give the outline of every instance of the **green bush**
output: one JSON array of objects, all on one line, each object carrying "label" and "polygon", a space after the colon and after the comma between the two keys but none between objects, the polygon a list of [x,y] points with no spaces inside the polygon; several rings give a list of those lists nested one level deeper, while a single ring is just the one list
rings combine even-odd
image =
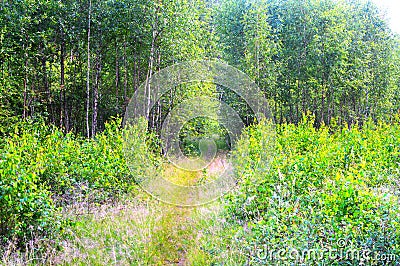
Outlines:
[{"label": "green bush", "polygon": [[100,133],[93,139],[86,139],[75,135],[71,133],[65,134],[55,127],[48,127],[41,123],[25,123],[17,124],[13,133],[3,140],[0,144],[0,235],[3,240],[12,240],[21,241],[36,234],[45,235],[58,232],[62,224],[56,208],[81,201],[90,202],[100,202],[136,190],[136,182],[135,175],[144,174],[146,167],[146,163],[151,159],[153,163],[159,158],[150,152],[144,143],[148,142],[148,135],[145,130],[140,131],[141,124],[133,128],[134,133],[130,138],[132,142],[138,144],[134,148],[133,154],[139,159],[130,162],[132,171],[128,169],[123,150],[124,134],[132,131],[120,129],[121,119],[116,119],[106,124],[104,132]]},{"label": "green bush", "polygon": [[0,235],[3,241],[13,239],[18,242],[34,234],[48,234],[59,228],[59,224],[55,215],[55,206],[47,185],[41,182],[40,175],[44,172],[43,150],[37,135],[26,132],[16,132],[4,142],[4,146],[1,151],[0,164]]},{"label": "green bush", "polygon": [[[312,117],[307,117],[298,125],[287,124],[277,126],[275,144],[270,144],[274,138],[270,126],[265,122],[249,128],[239,142],[234,154],[234,164],[239,180],[239,187],[226,197],[227,204],[226,211],[228,220],[237,227],[235,231],[248,258],[248,263],[264,265],[284,262],[259,253],[267,247],[269,251],[294,248],[299,251],[328,248],[340,250],[341,247],[345,252],[368,250],[375,254],[395,254],[400,260],[400,234],[399,185],[398,181],[400,160],[400,126],[396,124],[388,124],[367,122],[362,128],[340,129],[333,132],[326,125],[316,130],[312,124]],[[302,257],[292,260],[286,255],[285,259],[292,263],[319,264],[343,264],[357,265],[363,262],[363,258],[352,258],[346,257],[336,258],[322,257],[314,258]],[[369,263],[383,263],[370,258]],[[342,240],[346,242],[346,247],[340,246]]]}]

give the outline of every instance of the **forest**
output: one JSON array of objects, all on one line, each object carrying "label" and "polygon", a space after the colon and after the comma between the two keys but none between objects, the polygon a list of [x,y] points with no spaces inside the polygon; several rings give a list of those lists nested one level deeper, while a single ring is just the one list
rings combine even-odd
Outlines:
[{"label": "forest", "polygon": [[400,261],[400,35],[390,28],[387,13],[369,0],[2,0],[0,7],[0,265],[359,265],[399,265]]}]

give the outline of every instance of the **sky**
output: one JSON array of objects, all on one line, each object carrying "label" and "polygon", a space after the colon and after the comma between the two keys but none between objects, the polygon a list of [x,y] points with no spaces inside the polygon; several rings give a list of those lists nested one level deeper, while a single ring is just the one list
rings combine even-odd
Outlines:
[{"label": "sky", "polygon": [[372,0],[375,4],[383,10],[387,12],[387,16],[389,19],[389,25],[393,31],[399,34],[400,34],[400,0]]}]

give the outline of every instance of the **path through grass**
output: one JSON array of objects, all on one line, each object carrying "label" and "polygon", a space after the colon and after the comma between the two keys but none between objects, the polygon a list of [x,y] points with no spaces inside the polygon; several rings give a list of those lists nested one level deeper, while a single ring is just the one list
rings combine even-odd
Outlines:
[{"label": "path through grass", "polygon": [[[114,206],[105,205],[92,210],[91,214],[78,217],[74,227],[70,229],[72,238],[63,242],[63,250],[54,262],[67,265],[181,265],[201,265],[208,264],[212,258],[210,254],[205,251],[202,245],[202,240],[211,227],[221,228],[223,221],[218,220],[218,214],[222,209],[218,202],[195,208],[174,206],[159,201],[143,193],[136,197]],[[189,173],[182,170],[173,170],[167,164],[166,169],[166,178],[171,178],[174,182],[182,184],[192,184],[207,179],[205,172],[199,173]],[[217,173],[223,165],[227,163],[225,157],[218,159],[209,166],[210,175]]]}]

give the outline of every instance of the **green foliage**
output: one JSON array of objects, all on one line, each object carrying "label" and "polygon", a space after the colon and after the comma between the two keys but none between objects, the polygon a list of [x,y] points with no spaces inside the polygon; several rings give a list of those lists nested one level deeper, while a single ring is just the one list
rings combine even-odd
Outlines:
[{"label": "green foliage", "polygon": [[[400,126],[377,123],[400,111],[400,39],[391,32],[380,10],[370,1],[324,0],[223,0],[219,1],[185,0],[176,1],[132,0],[78,1],[36,0],[15,1],[3,0],[0,7],[0,137],[0,166],[0,235],[5,239],[23,239],[37,233],[46,235],[59,230],[60,224],[56,208],[75,201],[100,202],[135,189],[135,181],[160,169],[159,146],[153,133],[148,133],[145,121],[121,131],[120,120],[104,123],[110,118],[125,111],[131,94],[157,70],[177,62],[217,57],[241,69],[255,81],[269,101],[275,121],[284,124],[275,129],[267,120],[248,129],[233,155],[236,174],[240,177],[240,188],[228,197],[227,211],[232,219],[245,226],[249,232],[239,229],[234,233],[242,234],[245,248],[262,242],[277,247],[291,244],[301,247],[332,243],[340,237],[347,237],[358,247],[375,245],[379,253],[399,249],[398,198]],[[221,99],[238,112],[247,126],[254,118],[248,105],[237,95],[218,85],[181,84],[162,97],[150,114],[149,127],[158,134],[161,130],[163,119],[184,99],[204,95]],[[226,133],[215,121],[199,119],[187,122],[180,136],[183,149],[188,154],[197,154],[201,138],[212,137],[220,148],[227,149]],[[315,116],[301,119],[308,110]],[[42,122],[31,124],[29,118]],[[340,127],[345,124],[351,129],[345,130]],[[93,139],[79,137],[84,133]]]},{"label": "green foliage", "polygon": [[56,220],[55,213],[56,209],[47,185],[41,182],[41,175],[43,172],[43,165],[45,162],[41,156],[41,147],[39,136],[28,131],[26,132],[17,132],[11,137],[5,140],[2,146],[0,161],[0,232],[1,240],[14,239],[18,242],[35,234],[51,233],[54,228],[56,231],[59,224]]},{"label": "green foliage", "polygon": [[56,206],[63,206],[81,201],[100,202],[110,198],[115,198],[136,188],[135,174],[143,173],[149,160],[155,161],[157,157],[151,155],[145,144],[148,138],[146,134],[131,135],[131,139],[136,143],[141,143],[136,148],[134,153],[141,158],[134,161],[134,171],[129,171],[123,151],[123,135],[128,131],[120,129],[121,119],[116,119],[106,124],[105,131],[97,135],[95,139],[85,139],[78,137],[71,133],[65,134],[54,127],[47,127],[40,123],[31,124],[23,123],[16,126],[14,132],[1,144],[0,171],[0,235],[6,239],[31,237],[31,233],[46,234],[61,227],[60,217],[56,216],[57,210]]},{"label": "green foliage", "polygon": [[223,59],[250,75],[264,92],[269,101],[275,120],[280,123],[287,122],[298,123],[301,119],[301,114],[310,111],[316,116],[316,125],[327,123],[334,117],[339,117],[341,122],[352,124],[365,121],[369,117],[376,119],[386,119],[394,109],[398,109],[396,101],[399,88],[397,75],[399,67],[398,58],[399,49],[398,38],[393,35],[385,21],[383,12],[370,1],[342,1],[326,0],[322,1],[274,0],[241,1],[226,0],[218,2],[215,15],[216,33],[219,38]]},{"label": "green foliage", "polygon": [[198,117],[185,123],[179,133],[181,148],[184,154],[191,155],[200,155],[200,150],[201,140],[211,139],[215,143],[218,150],[229,150],[229,143],[227,143],[228,135],[227,130],[222,127],[217,121],[203,117]]},{"label": "green foliage", "polygon": [[[343,129],[330,133],[330,128],[323,126],[317,130],[312,126],[313,117],[304,117],[302,122],[297,126],[286,124],[277,127],[276,148],[274,152],[270,151],[271,130],[263,123],[248,129],[245,136],[238,144],[235,154],[234,165],[240,180],[238,189],[226,197],[227,205],[226,209],[228,219],[238,227],[237,236],[252,262],[258,264],[272,263],[273,259],[257,255],[252,247],[263,248],[265,244],[271,250],[287,249],[293,247],[300,251],[305,249],[338,248],[338,241],[343,238],[347,244],[345,251],[368,249],[377,254],[399,254],[400,236],[398,185],[397,177],[399,173],[400,157],[400,126],[396,124],[375,124],[368,122],[361,128]],[[346,262],[356,264],[361,261],[342,258],[341,263]],[[321,262],[330,264],[339,262],[325,257]],[[313,263],[312,259],[302,258],[307,265]]]},{"label": "green foliage", "polygon": [[136,125],[127,125],[122,134],[124,142],[122,147],[122,151],[124,158],[124,167],[128,166],[129,172],[129,178],[122,184],[129,185],[134,185],[133,182],[139,183],[144,178],[153,176],[153,175],[161,170],[159,168],[163,162],[160,157],[161,151],[161,146],[155,134],[148,132],[148,121],[142,117],[141,117]]},{"label": "green foliage", "polygon": [[[188,1],[118,0],[96,1],[61,1],[56,0],[10,1],[6,0],[1,2],[0,13],[0,117],[4,123],[6,118],[15,115],[25,118],[43,116],[47,122],[80,133],[86,133],[85,122],[92,127],[88,130],[94,133],[104,130],[104,123],[111,117],[124,112],[130,97],[140,84],[149,78],[154,71],[177,62],[214,57],[215,41],[210,22],[210,9],[203,0]],[[87,82],[89,83],[89,93],[85,93]],[[89,106],[82,109],[89,102]]]}]

